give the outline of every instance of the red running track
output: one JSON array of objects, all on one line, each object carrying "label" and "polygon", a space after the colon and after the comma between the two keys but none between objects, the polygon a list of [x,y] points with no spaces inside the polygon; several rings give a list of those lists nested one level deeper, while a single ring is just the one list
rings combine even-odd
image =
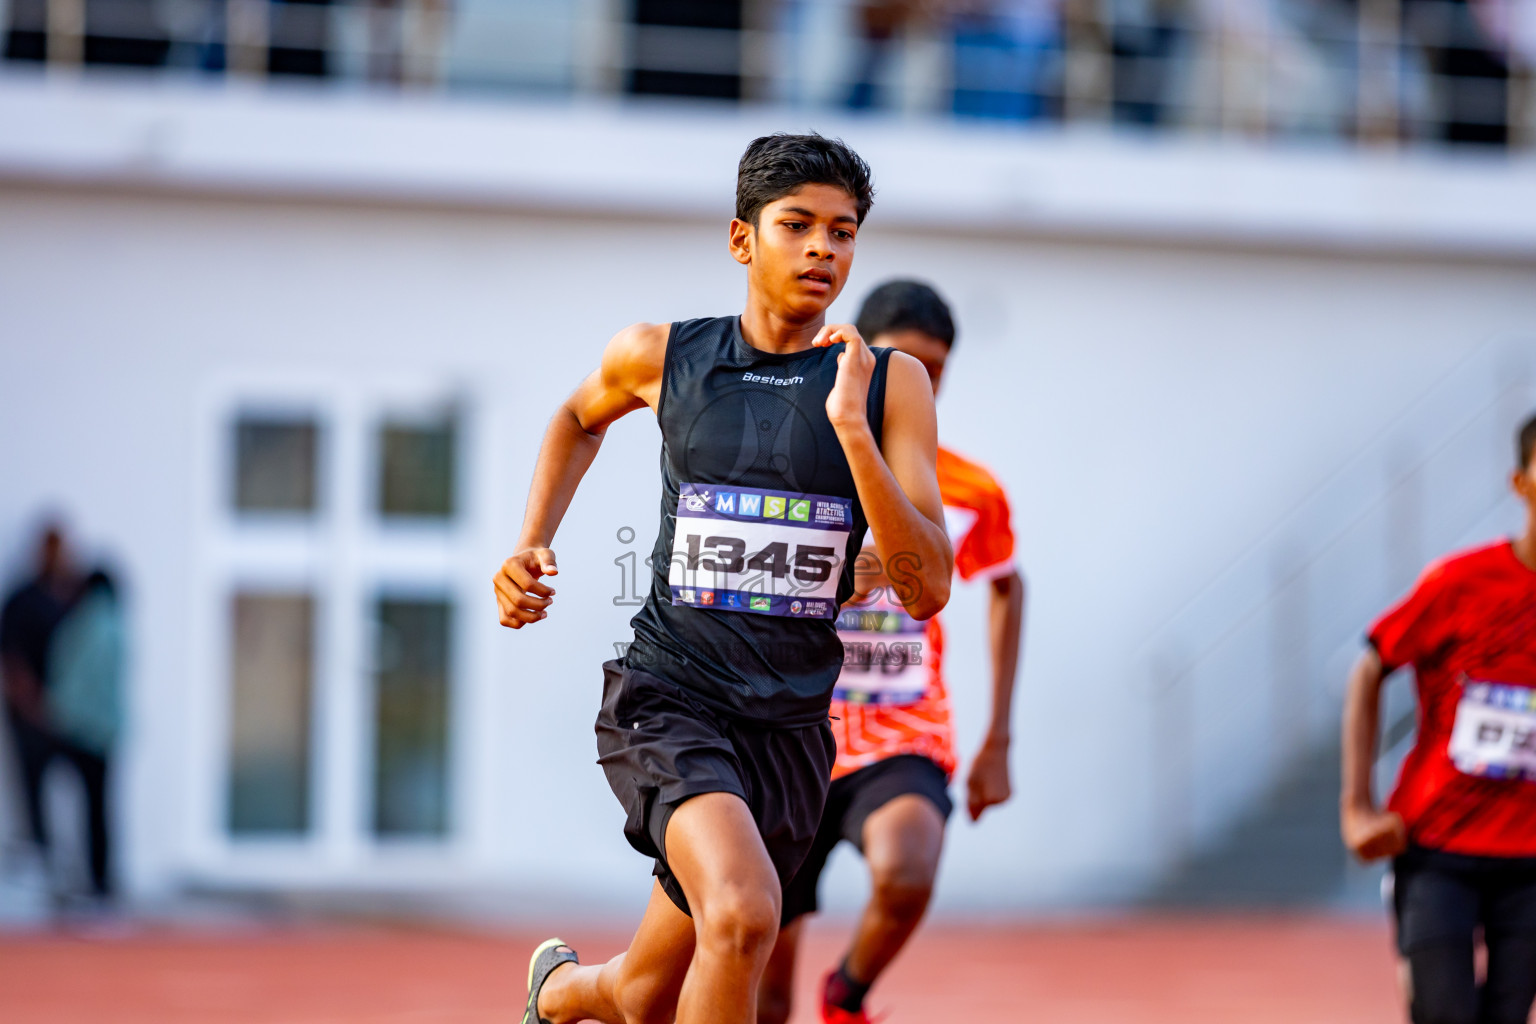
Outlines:
[{"label": "red running track", "polygon": [[[888,1024],[967,1024],[1022,1021],[1067,1024],[1392,1024],[1402,1022],[1385,924],[1346,918],[1293,918],[1160,918],[1013,926],[937,926],[924,930],[870,997],[872,1010],[889,1011]],[[527,956],[544,932],[486,934],[418,929],[304,927],[219,933],[156,930],[110,939],[31,934],[0,937],[0,1021],[9,1024],[514,1024],[520,1019]],[[812,1024],[808,995],[837,953],[843,927],[818,921],[808,934],[795,1023]],[[587,963],[602,960],[622,947],[626,935],[589,926],[564,930]]]}]

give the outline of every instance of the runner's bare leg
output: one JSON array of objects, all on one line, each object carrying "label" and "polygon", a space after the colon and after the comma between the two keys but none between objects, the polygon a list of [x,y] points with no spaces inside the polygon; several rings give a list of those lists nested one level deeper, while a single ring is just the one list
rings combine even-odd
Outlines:
[{"label": "runner's bare leg", "polygon": [[868,986],[888,967],[922,919],[930,899],[942,849],[945,820],[930,800],[911,792],[895,798],[869,815],[864,826],[864,854],[871,873],[871,897],[859,921],[844,964],[849,977]]},{"label": "runner's bare leg", "polygon": [[653,888],[644,917],[627,951],[600,965],[567,965],[556,968],[546,981],[539,997],[539,1015],[555,1024],[564,1024],[591,1019],[610,1024],[669,1024],[674,1020],[678,996],[694,950],[694,922],[671,901],[658,883]]},{"label": "runner's bare leg", "polygon": [[792,1011],[794,978],[799,942],[803,927],[804,917],[800,917],[781,928],[759,988],[757,1024],[786,1024]]},{"label": "runner's bare leg", "polygon": [[689,799],[672,814],[665,839],[669,865],[683,888],[693,912],[696,936],[694,955],[678,1001],[676,1024],[755,1024],[758,986],[777,937],[782,901],[778,877],[746,803],[732,794],[710,793]]},{"label": "runner's bare leg", "polygon": [[666,839],[669,863],[688,897],[695,917],[687,917],[656,884],[642,924],[628,950],[603,965],[559,967],[550,975],[540,995],[539,1014],[554,1024],[593,1019],[609,1024],[673,1024],[724,1024],[754,1024],[756,989],[777,933],[780,904],[778,877],[745,803],[732,794],[714,793],[692,798],[677,808],[668,824]]}]

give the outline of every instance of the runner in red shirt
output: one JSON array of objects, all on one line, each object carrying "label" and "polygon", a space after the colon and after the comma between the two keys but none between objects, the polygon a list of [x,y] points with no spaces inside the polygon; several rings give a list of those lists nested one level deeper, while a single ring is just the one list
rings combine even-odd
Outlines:
[{"label": "runner in red shirt", "polygon": [[[929,902],[951,803],[947,786],[958,765],[950,702],[942,671],[944,632],[936,616],[922,623],[906,613],[898,599],[906,573],[897,554],[882,573],[871,549],[865,548],[855,596],[845,604],[837,625],[845,656],[830,712],[837,749],[832,785],[810,853],[784,892],[784,924],[760,988],[758,1024],[782,1024],[788,1018],[797,947],[803,918],[817,909],[817,883],[832,849],[846,839],[863,853],[871,872],[871,896],[843,962],[823,980],[820,1014],[826,1024],[868,1024],[863,997],[915,930]],[[1011,795],[1008,767],[1011,704],[1022,629],[1024,583],[1016,569],[1009,507],[1003,488],[985,468],[941,447],[937,465],[939,489],[959,577],[990,583],[991,722],[966,778],[966,805],[972,821]],[[946,304],[928,285],[894,280],[873,290],[858,316],[858,328],[873,346],[893,346],[925,364],[936,392],[954,339],[953,319]]]},{"label": "runner in red shirt", "polygon": [[[1431,565],[1410,594],[1370,629],[1368,650],[1354,669],[1345,708],[1341,826],[1346,845],[1363,860],[1393,856],[1393,894],[1399,951],[1405,964],[1405,987],[1413,1023],[1526,1024],[1536,993],[1536,423],[1535,417],[1520,430],[1514,488],[1527,507],[1527,528],[1521,537],[1448,557]],[[1418,734],[1385,811],[1377,809],[1370,789],[1378,737],[1380,685],[1393,671],[1410,664],[1416,673],[1419,713]],[[1480,928],[1488,955],[1485,981],[1477,983],[1475,947]]]}]

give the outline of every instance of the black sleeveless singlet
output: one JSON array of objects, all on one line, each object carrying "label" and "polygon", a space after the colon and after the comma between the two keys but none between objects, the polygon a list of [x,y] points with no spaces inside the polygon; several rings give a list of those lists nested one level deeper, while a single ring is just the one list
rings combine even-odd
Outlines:
[{"label": "black sleeveless singlet", "polygon": [[[744,342],[736,316],[672,323],[657,411],[662,436],[660,528],[651,560],[652,585],[644,606],[631,621],[635,634],[624,662],[675,684],[710,707],[733,716],[786,727],[824,721],[844,654],[835,629],[838,607],[854,593],[853,565],[868,527],[844,452],[825,411],[843,345],[785,354],[763,352]],[[877,445],[881,439],[889,349],[878,349],[866,410]]]}]

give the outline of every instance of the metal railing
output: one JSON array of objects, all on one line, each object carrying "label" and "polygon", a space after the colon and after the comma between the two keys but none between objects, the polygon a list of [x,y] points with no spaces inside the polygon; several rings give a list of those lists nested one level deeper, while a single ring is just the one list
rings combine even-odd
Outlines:
[{"label": "metal railing", "polygon": [[413,88],[613,95],[646,94],[1019,124],[1098,124],[1142,131],[1342,139],[1380,146],[1425,140],[1529,146],[1536,137],[1531,67],[1536,56],[1536,14],[1520,14],[1536,0],[1504,0],[1504,7],[1458,0],[1236,0],[1217,5],[1191,0],[726,0],[710,5],[628,0],[1,0],[7,58],[65,72],[100,63],[239,77],[292,76]]}]

